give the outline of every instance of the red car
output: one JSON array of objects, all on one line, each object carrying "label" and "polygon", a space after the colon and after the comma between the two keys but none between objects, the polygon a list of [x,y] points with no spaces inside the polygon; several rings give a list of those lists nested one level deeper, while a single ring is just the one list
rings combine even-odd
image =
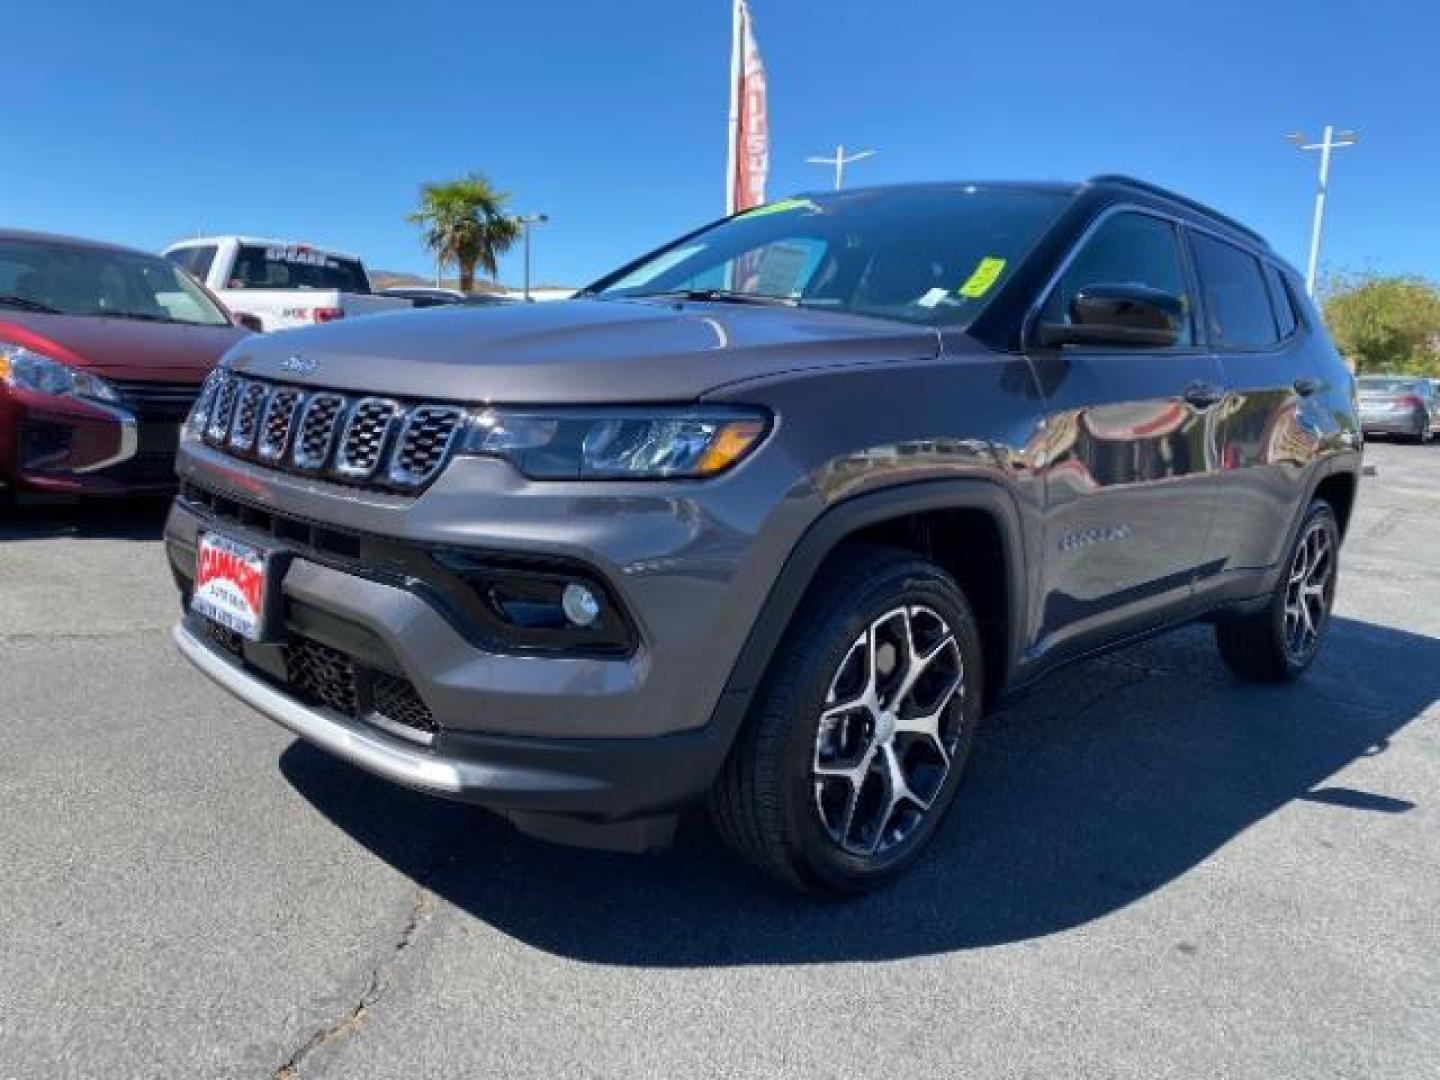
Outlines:
[{"label": "red car", "polygon": [[112,245],[43,234],[0,230],[0,500],[11,495],[103,495],[163,492],[174,484],[174,459],[180,427],[204,379],[228,347],[250,332],[198,283],[161,257]]}]

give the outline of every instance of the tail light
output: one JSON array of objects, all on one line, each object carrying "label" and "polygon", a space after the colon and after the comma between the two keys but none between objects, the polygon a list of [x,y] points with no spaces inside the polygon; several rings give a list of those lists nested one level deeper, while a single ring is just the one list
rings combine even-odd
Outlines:
[{"label": "tail light", "polygon": [[342,318],[346,315],[342,307],[318,307],[311,310],[311,316],[312,320],[317,323],[324,323],[337,320]]},{"label": "tail light", "polygon": [[1417,410],[1423,407],[1423,402],[1420,397],[1413,395],[1406,395],[1399,398],[1398,403],[1404,408],[1413,410]]}]

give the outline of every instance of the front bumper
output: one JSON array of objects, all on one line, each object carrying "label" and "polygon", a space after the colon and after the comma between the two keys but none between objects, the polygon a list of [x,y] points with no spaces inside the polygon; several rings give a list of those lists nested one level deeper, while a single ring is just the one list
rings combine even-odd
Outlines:
[{"label": "front bumper", "polygon": [[156,416],[149,402],[116,405],[44,396],[0,387],[0,483],[22,492],[55,496],[130,495],[167,492],[175,487],[174,461],[178,442],[179,419],[170,415]]},{"label": "front bumper", "polygon": [[223,688],[295,734],[362,769],[417,790],[479,804],[512,814],[522,826],[537,824],[534,815],[587,819],[595,823],[629,821],[671,812],[705,791],[721,764],[729,743],[715,730],[645,739],[557,740],[445,733],[430,747],[415,746],[327,709],[306,707],[210,644],[188,616],[174,628],[173,638],[182,655]]}]

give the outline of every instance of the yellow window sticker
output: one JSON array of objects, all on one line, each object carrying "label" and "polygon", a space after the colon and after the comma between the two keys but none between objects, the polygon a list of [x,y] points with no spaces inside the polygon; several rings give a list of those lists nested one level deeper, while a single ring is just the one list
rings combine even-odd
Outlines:
[{"label": "yellow window sticker", "polygon": [[993,287],[1007,265],[1007,259],[988,256],[981,259],[973,273],[957,291],[963,297],[974,299],[980,298]]},{"label": "yellow window sticker", "polygon": [[742,216],[753,217],[765,216],[801,210],[815,211],[819,208],[810,200],[802,198],[792,198],[773,203],[765,204],[743,212]]}]

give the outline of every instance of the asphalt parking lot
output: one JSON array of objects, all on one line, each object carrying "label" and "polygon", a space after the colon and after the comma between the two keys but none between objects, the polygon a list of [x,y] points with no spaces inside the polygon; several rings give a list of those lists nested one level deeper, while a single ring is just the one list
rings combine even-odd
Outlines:
[{"label": "asphalt parking lot", "polygon": [[157,539],[163,507],[12,513],[0,533],[0,1077],[745,1077],[1398,1077],[1440,1076],[1440,448],[1372,444],[1368,477],[1345,551],[1338,619],[1320,664],[1298,688],[1247,688],[1229,678],[1202,627],[1074,668],[993,720],[979,745],[968,785],[928,858],[898,886],[855,903],[818,904],[779,892],[729,861],[703,820],[687,824],[672,854],[654,860],[572,851],[523,838],[484,812],[409,794],[320,755],[231,700],[177,659],[167,638],[177,607]]}]

